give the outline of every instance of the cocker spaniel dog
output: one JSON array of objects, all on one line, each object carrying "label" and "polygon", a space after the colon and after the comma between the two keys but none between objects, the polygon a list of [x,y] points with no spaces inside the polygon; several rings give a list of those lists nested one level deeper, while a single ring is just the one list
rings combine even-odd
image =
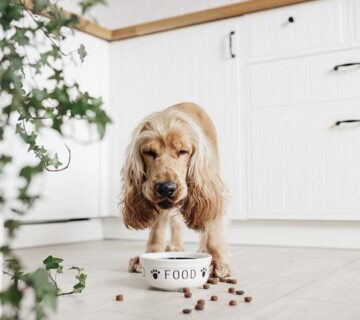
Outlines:
[{"label": "cocker spaniel dog", "polygon": [[[213,123],[205,111],[197,105],[190,103],[182,103],[149,115],[135,128],[131,141],[127,149],[125,163],[122,169],[123,192],[121,201],[124,225],[129,228],[138,229],[151,228],[145,252],[176,251],[183,251],[181,235],[181,219],[190,228],[201,233],[200,240],[200,251],[212,254],[212,263],[211,274],[217,276],[230,276],[230,270],[228,264],[228,249],[223,234],[224,196],[224,186],[219,174],[219,161],[216,130]],[[129,271],[140,272],[139,258],[135,257],[129,261]],[[166,245],[164,232],[169,221],[171,229],[171,242]]]}]

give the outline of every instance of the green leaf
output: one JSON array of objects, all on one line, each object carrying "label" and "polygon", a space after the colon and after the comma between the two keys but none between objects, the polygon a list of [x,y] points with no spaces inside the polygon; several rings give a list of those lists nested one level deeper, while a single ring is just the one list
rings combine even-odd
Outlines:
[{"label": "green leaf", "polygon": [[54,257],[51,255],[50,255],[43,261],[44,267],[45,265],[45,270],[49,271],[50,270],[56,270],[60,268],[61,267],[60,263],[63,262],[63,259],[55,257]]},{"label": "green leaf", "polygon": [[84,45],[82,44],[81,44],[77,51],[78,54],[80,58],[81,62],[83,62],[85,57],[87,56],[87,52]]},{"label": "green leaf", "polygon": [[15,234],[15,232],[19,227],[21,225],[20,221],[11,219],[9,219],[4,222],[4,227],[6,228],[10,238],[13,238]]},{"label": "green leaf", "polygon": [[[26,185],[29,185],[35,175],[36,175],[43,171],[43,167],[42,164],[37,164],[39,165],[31,166],[26,166],[21,169],[19,173],[19,177],[24,178],[26,182]],[[28,190],[23,190],[26,191]]]},{"label": "green leaf", "polygon": [[57,289],[53,283],[49,279],[48,273],[42,268],[38,268],[35,272],[24,275],[23,279],[29,285],[33,286],[36,297],[37,302],[43,302],[54,311],[56,308],[56,303]]},{"label": "green leaf", "polygon": [[9,287],[0,293],[0,300],[3,305],[7,303],[16,308],[20,308],[20,303],[22,299],[23,295],[19,287],[17,282],[13,282]]}]

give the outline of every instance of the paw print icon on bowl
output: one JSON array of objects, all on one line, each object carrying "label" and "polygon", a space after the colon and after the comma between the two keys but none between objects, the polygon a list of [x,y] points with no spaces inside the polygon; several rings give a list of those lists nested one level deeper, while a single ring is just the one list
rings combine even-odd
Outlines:
[{"label": "paw print icon on bowl", "polygon": [[154,279],[156,280],[158,277],[160,273],[161,272],[155,269],[154,269],[150,271],[152,272],[151,273]]},{"label": "paw print icon on bowl", "polygon": [[202,268],[201,271],[202,277],[205,277],[206,276],[207,268]]}]

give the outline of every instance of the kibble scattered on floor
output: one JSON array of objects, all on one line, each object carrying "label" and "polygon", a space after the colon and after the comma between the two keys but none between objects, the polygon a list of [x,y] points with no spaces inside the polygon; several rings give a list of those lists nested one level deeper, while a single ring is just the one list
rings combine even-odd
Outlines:
[{"label": "kibble scattered on floor", "polygon": [[237,305],[237,301],[235,300],[230,300],[229,303],[230,306],[236,306]]},{"label": "kibble scattered on floor", "polygon": [[124,300],[124,296],[121,294],[117,294],[119,295],[116,295],[115,299],[116,297],[116,301],[123,301]]},{"label": "kibble scattered on floor", "polygon": [[237,284],[237,279],[228,278],[227,280],[226,278],[226,283],[233,284]]},{"label": "kibble scattered on floor", "polygon": [[229,288],[228,289],[228,293],[234,294],[236,290],[235,288],[231,287]]},{"label": "kibble scattered on floor", "polygon": [[[211,288],[210,284],[218,284],[218,282],[226,283],[231,284],[236,284],[238,279],[222,277],[216,278],[211,276],[203,286],[204,289],[209,289]],[[206,300],[202,299],[198,299],[194,309],[200,311],[205,309]],[[241,296],[245,294],[245,290],[237,290],[233,287],[229,287],[227,291],[231,294],[235,294]],[[183,288],[182,291],[185,298],[191,298],[192,294],[189,288]],[[243,296],[244,302],[249,303],[253,300],[251,296]],[[236,306],[239,302],[236,300],[230,300],[228,303],[229,306]],[[182,310],[182,314],[190,314],[192,311],[192,309],[187,308]],[[210,295],[210,301],[218,301],[218,295]],[[121,301],[123,299],[122,295],[118,295],[121,297]],[[117,301],[118,297],[117,295]]]},{"label": "kibble scattered on floor", "polygon": [[207,282],[214,285],[218,284],[218,280],[215,278],[209,278]]},{"label": "kibble scattered on floor", "polygon": [[183,309],[182,313],[183,312],[185,314],[189,314],[193,311],[190,309]]},{"label": "kibble scattered on floor", "polygon": [[205,300],[203,299],[199,299],[197,302],[197,304],[201,305],[199,304],[204,305],[205,305]]},{"label": "kibble scattered on floor", "polygon": [[195,306],[195,310],[204,310],[204,305],[198,304]]}]

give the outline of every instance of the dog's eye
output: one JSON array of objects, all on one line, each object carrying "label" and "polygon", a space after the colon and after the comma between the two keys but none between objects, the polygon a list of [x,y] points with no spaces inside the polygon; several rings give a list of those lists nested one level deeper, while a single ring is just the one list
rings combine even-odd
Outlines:
[{"label": "dog's eye", "polygon": [[186,150],[182,150],[178,151],[178,153],[179,157],[181,155],[188,154],[188,151]]},{"label": "dog's eye", "polygon": [[152,151],[145,151],[144,154],[153,158],[154,160],[157,156],[156,152]]}]

